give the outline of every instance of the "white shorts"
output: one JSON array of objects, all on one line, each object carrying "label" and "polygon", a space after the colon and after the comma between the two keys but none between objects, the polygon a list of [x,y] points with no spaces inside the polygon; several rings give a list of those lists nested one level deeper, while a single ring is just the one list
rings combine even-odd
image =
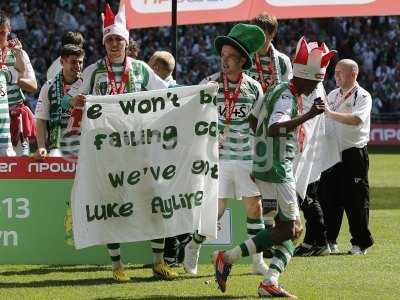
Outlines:
[{"label": "white shorts", "polygon": [[0,156],[15,157],[16,155],[16,153],[13,148],[12,145],[8,147],[0,148]]},{"label": "white shorts", "polygon": [[55,148],[55,149],[50,150],[48,154],[49,157],[61,157],[63,156],[60,149],[59,148]]},{"label": "white shorts", "polygon": [[251,180],[250,175],[252,168],[252,161],[235,161],[219,160],[219,187],[218,198],[232,198],[240,200],[244,197],[250,197],[259,196],[260,194],[256,184]]},{"label": "white shorts", "polygon": [[296,187],[294,182],[282,183],[274,183],[261,181],[256,179],[256,183],[261,193],[263,199],[277,199],[278,210],[279,214],[283,216],[286,220],[296,220],[300,216],[298,204],[296,191]]}]

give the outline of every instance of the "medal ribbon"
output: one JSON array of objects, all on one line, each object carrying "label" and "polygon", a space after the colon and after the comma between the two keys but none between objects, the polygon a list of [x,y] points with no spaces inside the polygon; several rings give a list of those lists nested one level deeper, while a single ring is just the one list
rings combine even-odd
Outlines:
[{"label": "medal ribbon", "polygon": [[6,60],[8,51],[8,47],[6,47],[1,50],[0,63],[0,69],[3,69],[6,65]]},{"label": "medal ribbon", "polygon": [[274,72],[273,60],[271,48],[270,49],[269,51],[270,55],[270,61],[268,67],[268,71],[271,77],[272,78],[268,81],[264,79],[264,72],[260,58],[259,54],[255,53],[255,58],[256,70],[258,74],[260,84],[261,84],[264,93],[266,91],[270,85],[274,82],[273,78]]},{"label": "medal ribbon", "polygon": [[358,86],[356,84],[342,99],[342,101],[339,100],[338,97],[340,93],[340,91],[336,96],[335,103],[333,109],[335,111],[349,98],[353,95],[353,94],[358,88]]},{"label": "medal ribbon", "polygon": [[242,82],[243,76],[241,72],[239,80],[237,84],[234,92],[230,92],[229,90],[229,86],[228,79],[225,73],[223,76],[224,92],[225,119],[226,123],[230,123],[232,119],[232,115],[235,107],[235,103],[238,99],[240,94],[240,87]]},{"label": "medal ribbon", "polygon": [[121,82],[118,88],[117,89],[117,84],[115,80],[115,74],[112,70],[111,64],[109,59],[106,55],[105,59],[105,63],[107,71],[109,84],[111,88],[110,95],[113,95],[120,94],[124,93],[125,87],[129,80],[129,72],[127,59],[125,57],[124,64],[124,68],[123,73],[121,76]]}]

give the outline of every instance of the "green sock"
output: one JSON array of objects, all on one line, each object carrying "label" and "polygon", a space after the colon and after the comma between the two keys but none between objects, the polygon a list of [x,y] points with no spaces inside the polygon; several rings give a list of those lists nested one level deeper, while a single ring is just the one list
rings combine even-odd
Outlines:
[{"label": "green sock", "polygon": [[294,250],[294,246],[292,240],[285,240],[281,245],[275,246],[274,255],[272,259],[267,273],[266,280],[273,283],[277,283],[279,278],[280,274],[283,273],[290,261],[293,255]]},{"label": "green sock", "polygon": [[259,232],[256,236],[252,238],[256,247],[257,251],[258,252],[262,252],[265,250],[270,249],[273,245],[271,229],[267,228],[266,229]]}]

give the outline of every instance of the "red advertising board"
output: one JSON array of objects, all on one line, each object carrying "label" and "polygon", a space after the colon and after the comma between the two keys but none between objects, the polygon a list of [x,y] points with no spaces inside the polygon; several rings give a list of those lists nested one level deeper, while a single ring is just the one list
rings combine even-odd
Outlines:
[{"label": "red advertising board", "polygon": [[370,136],[370,140],[369,145],[400,145],[400,124],[372,124],[371,127]]},{"label": "red advertising board", "polygon": [[[250,20],[262,12],[275,15],[280,19],[297,18],[332,17],[339,16],[365,16],[396,15],[400,15],[400,1],[396,0],[284,0],[177,0],[178,10],[178,24],[193,24]],[[127,23],[129,28],[137,28],[167,26],[171,25],[171,0],[125,0],[126,4]]]},{"label": "red advertising board", "polygon": [[[47,158],[42,161],[37,161],[31,158],[23,157],[0,157],[0,179],[73,179],[75,174],[76,166],[75,162],[72,160],[66,160],[62,158]],[[400,124],[371,124],[370,139],[369,145],[400,145]]]},{"label": "red advertising board", "polygon": [[66,160],[62,158],[47,158],[42,161],[38,161],[25,157],[0,157],[0,179],[73,179],[75,174],[75,162]]}]

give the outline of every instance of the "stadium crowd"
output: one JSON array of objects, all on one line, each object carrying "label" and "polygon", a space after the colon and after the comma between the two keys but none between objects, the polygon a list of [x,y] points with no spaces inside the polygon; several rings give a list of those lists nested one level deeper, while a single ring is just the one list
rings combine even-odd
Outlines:
[{"label": "stadium crowd", "polygon": [[[399,17],[367,17],[285,20],[280,21],[275,43],[278,49],[290,57],[294,55],[295,43],[303,34],[311,40],[323,39],[340,53],[336,61],[344,57],[355,59],[359,62],[360,68],[359,83],[370,90],[373,100],[372,114],[376,116],[382,113],[392,113],[400,112],[400,58],[398,53],[400,24]],[[0,9],[10,12],[13,32],[21,41],[32,61],[39,87],[45,82],[47,69],[53,60],[58,57],[63,33],[69,30],[82,32],[86,40],[84,48],[86,53],[85,65],[91,64],[104,54],[102,45],[99,15],[104,6],[104,0],[91,0],[29,1],[11,0],[0,3]],[[181,84],[197,84],[208,75],[217,71],[219,58],[212,45],[214,38],[218,35],[227,34],[232,23],[217,23],[212,24],[180,26],[178,31],[177,82]],[[131,30],[130,35],[142,47],[138,57],[146,62],[154,52],[161,49],[170,50],[170,31],[168,27]],[[325,85],[328,92],[334,88],[333,71],[331,67]],[[26,95],[34,104],[37,95]],[[117,9],[118,1],[110,1],[113,7]]]}]

